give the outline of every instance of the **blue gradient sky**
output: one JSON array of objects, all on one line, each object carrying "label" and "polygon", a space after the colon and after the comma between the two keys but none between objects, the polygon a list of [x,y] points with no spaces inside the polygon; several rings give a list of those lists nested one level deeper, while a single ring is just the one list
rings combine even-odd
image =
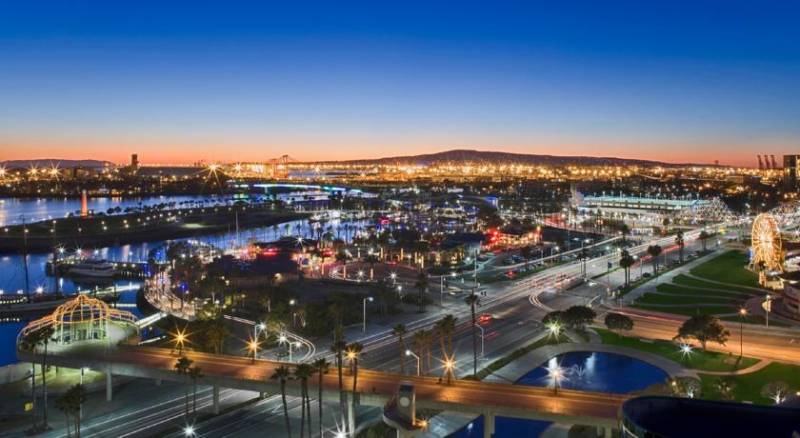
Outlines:
[{"label": "blue gradient sky", "polygon": [[616,2],[394,2],[343,3],[279,2],[172,2],[29,2],[21,1],[0,8],[0,159],[44,157],[88,157],[124,161],[134,151],[146,162],[188,162],[201,159],[230,161],[267,159],[287,153],[300,160],[372,157],[465,148],[565,155],[608,155],[679,161],[755,164],[755,153],[800,152],[800,3],[796,2]]}]

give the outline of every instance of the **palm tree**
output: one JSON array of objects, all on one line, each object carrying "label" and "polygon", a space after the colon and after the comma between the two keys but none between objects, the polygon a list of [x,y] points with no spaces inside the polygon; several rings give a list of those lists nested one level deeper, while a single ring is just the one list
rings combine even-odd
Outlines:
[{"label": "palm tree", "polygon": [[[37,346],[43,346],[42,356],[41,371],[43,394],[43,426],[46,430],[48,426],[47,408],[48,402],[47,382],[46,377],[47,366],[48,346],[55,329],[51,326],[46,326],[34,331],[28,333],[22,341],[22,347],[35,353]],[[35,402],[35,367],[32,376],[32,398]],[[34,415],[34,426],[36,419]]]},{"label": "palm tree", "polygon": [[[358,364],[359,356],[362,352],[363,346],[361,343],[355,342],[347,346],[347,357],[350,361],[351,365],[352,379],[352,399],[351,401],[353,412],[355,412],[356,404],[357,384],[358,376]],[[350,424],[350,430],[354,433],[356,429],[356,424]],[[355,421],[354,417],[352,421]]]},{"label": "palm tree", "polygon": [[70,418],[74,418],[75,423],[76,437],[80,438],[81,422],[80,414],[81,406],[85,401],[87,396],[86,392],[82,385],[76,384],[59,397],[56,400],[55,404],[56,408],[63,412],[66,418],[67,430],[68,438],[70,435]]},{"label": "palm tree", "polygon": [[43,426],[46,430],[48,427],[48,399],[47,378],[46,380],[47,372],[48,346],[50,341],[54,334],[55,329],[51,326],[46,326],[37,331],[40,333],[39,343],[44,346],[43,351],[41,369],[43,396]]},{"label": "palm tree", "polygon": [[626,242],[626,236],[630,234],[630,227],[626,224],[621,224],[619,228],[620,233],[622,236],[622,240],[623,246]]},{"label": "palm tree", "polygon": [[478,303],[479,305],[479,298],[474,292],[465,298],[465,302],[469,307],[470,305],[472,326],[473,350],[473,375],[477,375],[477,329],[476,312],[475,308]]},{"label": "palm tree", "polygon": [[192,382],[193,389],[193,393],[192,410],[193,414],[196,413],[196,404],[197,384],[197,380],[203,377],[203,375],[200,367],[193,366],[188,369],[187,375]]},{"label": "palm tree", "polygon": [[279,366],[275,371],[271,378],[279,381],[282,400],[284,415],[286,429],[288,438],[291,438],[291,426],[288,411],[288,406],[286,396],[286,382],[291,377],[291,373],[288,367],[284,366]]},{"label": "palm tree", "polygon": [[[425,366],[420,367],[426,372],[430,369],[431,355],[431,345],[433,340],[432,331],[428,331],[421,329],[414,333],[414,344],[420,358],[420,363]],[[423,361],[426,357],[427,361]]]},{"label": "palm tree", "polygon": [[323,435],[323,405],[322,401],[323,383],[323,375],[328,373],[330,368],[330,363],[324,358],[320,358],[315,361],[313,365],[318,375],[318,404],[319,436],[322,437]]},{"label": "palm tree", "polygon": [[309,437],[312,435],[311,430],[311,419],[310,406],[307,405],[309,399],[308,392],[308,380],[314,372],[314,368],[311,364],[302,363],[297,365],[294,371],[294,378],[301,380],[301,413],[300,438],[304,437],[306,417],[308,420],[308,433]]},{"label": "palm tree", "polygon": [[347,346],[346,341],[345,341],[341,332],[341,326],[338,326],[336,332],[336,339],[331,346],[331,352],[335,354],[335,360],[338,371],[338,386],[340,397],[340,413],[343,427],[347,430],[346,425],[346,399],[344,391],[343,374],[343,353]]},{"label": "palm tree", "polygon": [[630,254],[627,250],[623,250],[620,256],[620,262],[619,260],[620,267],[624,268],[625,278],[625,286],[627,287],[630,283],[630,268],[635,264],[635,260]]},{"label": "palm tree", "polygon": [[398,324],[393,327],[392,334],[398,338],[398,342],[400,347],[400,370],[401,374],[405,375],[405,357],[406,345],[404,337],[407,332],[407,330],[404,324]]},{"label": "palm tree", "polygon": [[[188,380],[190,369],[192,366],[193,361],[185,356],[181,356],[174,365],[175,370],[179,375],[183,376]],[[189,402],[188,381],[185,387],[185,415],[188,419],[189,411]]]},{"label": "palm tree", "polygon": [[706,247],[707,243],[706,244],[707,240],[711,237],[711,234],[704,230],[702,230],[697,238],[701,241],[702,245],[703,252],[705,253],[707,249]]},{"label": "palm tree", "polygon": [[425,304],[424,297],[425,299],[425,293],[428,287],[428,279],[427,275],[424,270],[420,270],[416,280],[415,285],[419,292],[418,298],[419,312],[424,312]]},{"label": "palm tree", "polygon": [[684,238],[684,234],[682,230],[678,230],[675,237],[675,242],[679,249],[679,258],[681,265],[684,261],[684,257],[683,256],[685,244]]},{"label": "palm tree", "polygon": [[652,257],[653,261],[653,274],[656,275],[658,268],[658,257],[662,252],[661,246],[657,245],[650,245],[647,249],[647,253]]},{"label": "palm tree", "polygon": [[218,319],[215,319],[210,321],[206,322],[204,333],[207,344],[211,346],[215,354],[220,354],[222,350],[225,341],[230,334],[230,332],[224,322]]},{"label": "palm tree", "polygon": [[[449,357],[452,353],[452,337],[455,330],[455,318],[452,314],[447,314],[435,324],[436,330],[439,337],[441,352],[444,357]],[[447,341],[447,346],[445,345],[445,341]]]}]

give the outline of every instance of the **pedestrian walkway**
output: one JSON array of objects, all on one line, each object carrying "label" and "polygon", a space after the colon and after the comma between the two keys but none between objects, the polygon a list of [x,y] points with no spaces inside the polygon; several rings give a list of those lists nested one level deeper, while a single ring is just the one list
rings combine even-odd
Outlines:
[{"label": "pedestrian walkway", "polygon": [[742,369],[731,371],[708,371],[694,370],[699,373],[718,376],[735,376],[748,374],[756,372],[764,368],[772,363],[773,361],[768,359],[764,359],[749,367]]}]

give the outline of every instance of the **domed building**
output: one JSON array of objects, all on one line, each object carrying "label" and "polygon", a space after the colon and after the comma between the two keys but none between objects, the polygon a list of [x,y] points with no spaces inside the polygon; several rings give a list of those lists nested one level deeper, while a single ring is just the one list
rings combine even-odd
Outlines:
[{"label": "domed building", "polygon": [[75,342],[93,340],[103,340],[109,337],[114,326],[118,326],[123,332],[136,327],[136,317],[130,312],[113,308],[102,300],[84,295],[78,295],[77,297],[59,306],[52,314],[31,322],[20,332],[19,339],[23,339],[28,333],[34,332],[46,327],[54,327],[53,341],[59,344],[69,344]]}]

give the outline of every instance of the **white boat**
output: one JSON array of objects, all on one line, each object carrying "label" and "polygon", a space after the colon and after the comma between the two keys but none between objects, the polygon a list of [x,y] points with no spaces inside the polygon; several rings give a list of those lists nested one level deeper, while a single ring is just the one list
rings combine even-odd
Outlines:
[{"label": "white boat", "polygon": [[102,260],[88,259],[79,262],[70,267],[68,274],[72,276],[80,277],[111,278],[116,274],[116,270],[112,264]]}]

